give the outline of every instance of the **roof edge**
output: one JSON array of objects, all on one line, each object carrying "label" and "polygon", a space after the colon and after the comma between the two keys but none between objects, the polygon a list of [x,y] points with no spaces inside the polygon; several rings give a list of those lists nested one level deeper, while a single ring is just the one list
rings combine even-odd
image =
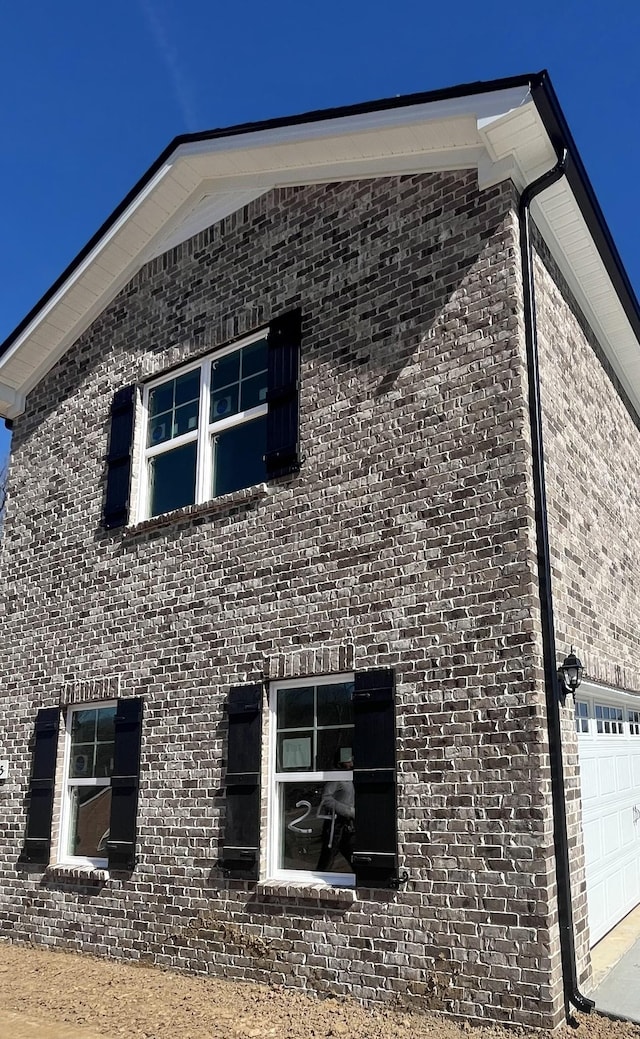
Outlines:
[{"label": "roof edge", "polygon": [[[542,86],[548,75],[545,70],[536,73],[476,82],[445,88],[334,108],[314,110],[290,116],[233,125],[229,127],[179,135],[175,137],[140,178],[83,247],[9,335],[0,345],[0,359],[76,270],[150,181],[180,146],[280,128],[401,108],[493,92],[527,85],[533,92]],[[638,316],[640,327],[640,310]]]},{"label": "roof edge", "polygon": [[610,279],[636,337],[640,343],[640,304],[615,243],[583,163],[554,89],[548,72],[544,70],[532,85],[532,97],[550,139],[559,158],[566,147],[567,159],[565,175]]}]

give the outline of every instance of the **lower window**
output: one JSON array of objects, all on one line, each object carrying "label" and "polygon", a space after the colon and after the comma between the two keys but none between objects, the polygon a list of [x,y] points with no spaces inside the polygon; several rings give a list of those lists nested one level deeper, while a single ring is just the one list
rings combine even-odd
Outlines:
[{"label": "lower window", "polygon": [[111,813],[111,778],[114,768],[115,730],[116,703],[91,708],[73,707],[68,711],[64,769],[65,775],[61,841],[61,859],[65,861],[73,860],[98,866],[106,866]]},{"label": "lower window", "polygon": [[354,884],[352,863],[355,829],[353,769],[353,676],[339,676],[311,682],[281,682],[271,687],[271,727],[270,876],[285,878],[319,880],[348,885]]}]

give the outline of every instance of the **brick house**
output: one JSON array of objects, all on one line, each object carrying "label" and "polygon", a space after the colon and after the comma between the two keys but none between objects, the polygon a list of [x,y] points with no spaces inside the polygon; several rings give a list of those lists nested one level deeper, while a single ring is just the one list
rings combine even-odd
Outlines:
[{"label": "brick house", "polygon": [[[591,983],[590,942],[640,900],[632,806],[637,788],[639,566],[631,532],[639,528],[640,500],[632,462],[640,453],[640,313],[546,73],[177,138],[0,349],[0,412],[13,426],[11,474],[0,571],[2,751],[0,866],[1,927],[6,938],[372,1000],[400,999],[465,1017],[552,1026],[585,1000]],[[556,669],[573,644],[586,668],[576,702],[566,697]],[[614,758],[619,776],[615,841],[602,762]]]}]

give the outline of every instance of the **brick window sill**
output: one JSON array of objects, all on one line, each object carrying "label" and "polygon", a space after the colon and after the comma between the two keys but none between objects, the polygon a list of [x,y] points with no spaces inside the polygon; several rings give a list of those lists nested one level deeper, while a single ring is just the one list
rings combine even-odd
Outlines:
[{"label": "brick window sill", "polygon": [[301,881],[267,880],[258,882],[256,886],[256,893],[263,901],[275,901],[280,902],[287,900],[298,902],[311,903],[324,906],[347,907],[354,904],[357,900],[356,888],[348,887],[336,887],[320,882],[316,883]]},{"label": "brick window sill", "polygon": [[188,520],[194,520],[222,514],[227,514],[251,505],[267,497],[270,492],[269,487],[265,482],[251,487],[229,493],[199,504],[190,505],[179,509],[143,520],[124,528],[122,532],[124,537],[131,538],[147,532]]},{"label": "brick window sill", "polygon": [[110,874],[108,869],[82,865],[75,865],[68,863],[55,863],[48,866],[45,871],[46,875],[52,878],[59,879],[89,881],[105,882],[110,879]]}]

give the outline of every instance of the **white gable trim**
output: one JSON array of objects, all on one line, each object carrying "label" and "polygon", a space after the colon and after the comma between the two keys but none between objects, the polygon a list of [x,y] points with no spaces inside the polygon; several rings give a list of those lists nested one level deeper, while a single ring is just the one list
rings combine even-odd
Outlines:
[{"label": "white gable trim", "polygon": [[[481,189],[511,177],[520,191],[556,163],[556,154],[527,84],[511,88],[348,115],[238,132],[179,144],[113,223],[0,357],[0,382],[14,393],[0,392],[0,416],[15,417],[23,408],[26,395],[105,308],[144,263],[193,236],[276,187],[476,168]],[[640,346],[566,179],[534,202],[534,213],[553,254],[587,316],[635,406],[640,410]]]}]

